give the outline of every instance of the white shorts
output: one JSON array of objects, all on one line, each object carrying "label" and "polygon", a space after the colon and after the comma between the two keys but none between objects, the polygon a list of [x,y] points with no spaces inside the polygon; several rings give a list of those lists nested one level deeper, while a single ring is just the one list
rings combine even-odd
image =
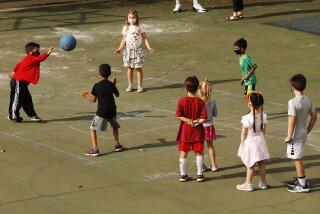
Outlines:
[{"label": "white shorts", "polygon": [[287,158],[294,159],[294,160],[299,159],[301,159],[304,155],[304,150],[305,142],[307,141],[301,140],[293,140],[292,142],[287,144],[287,155],[286,153]]},{"label": "white shorts", "polygon": [[106,123],[109,122],[112,127],[115,128],[120,128],[120,126],[116,119],[116,117],[112,118],[103,118],[97,115],[95,115],[93,119],[92,123],[90,127],[91,130],[104,131],[106,130]]}]

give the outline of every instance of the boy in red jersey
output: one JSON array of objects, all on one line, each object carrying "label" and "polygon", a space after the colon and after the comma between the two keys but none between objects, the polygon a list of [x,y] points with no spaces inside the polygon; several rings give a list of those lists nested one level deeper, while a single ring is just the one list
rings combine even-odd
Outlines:
[{"label": "boy in red jersey", "polygon": [[206,108],[204,101],[196,96],[197,91],[199,86],[199,82],[196,76],[192,76],[185,79],[184,85],[187,95],[183,97],[178,100],[178,105],[176,111],[176,116],[179,121],[180,119],[180,125],[178,133],[176,140],[179,141],[180,160],[180,181],[185,183],[188,179],[188,176],[186,172],[186,160],[188,153],[191,149],[195,152],[196,156],[197,170],[197,181],[200,182],[204,181],[203,170],[203,165],[204,133],[204,129],[202,123],[207,119],[207,115]]},{"label": "boy in red jersey", "polygon": [[54,48],[50,47],[46,53],[40,54],[40,45],[33,42],[29,42],[25,47],[26,52],[26,56],[16,65],[13,72],[9,76],[11,77],[10,88],[11,86],[9,109],[9,113],[8,120],[14,120],[17,122],[21,122],[23,119],[19,113],[21,106],[32,121],[38,121],[42,120],[37,116],[33,106],[32,97],[29,91],[28,86],[30,83],[37,84],[39,80],[40,72],[40,62],[44,61],[52,52]]}]

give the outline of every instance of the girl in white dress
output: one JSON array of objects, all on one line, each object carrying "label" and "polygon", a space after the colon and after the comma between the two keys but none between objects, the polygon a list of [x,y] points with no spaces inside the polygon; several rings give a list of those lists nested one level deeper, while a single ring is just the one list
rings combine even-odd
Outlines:
[{"label": "girl in white dress", "polygon": [[142,48],[142,42],[143,40],[148,50],[152,53],[156,52],[150,45],[146,34],[143,26],[139,21],[138,11],[130,9],[126,18],[125,24],[122,31],[123,36],[119,46],[114,52],[119,55],[124,48],[123,57],[124,66],[128,68],[128,74],[127,72],[128,82],[128,86],[126,90],[128,92],[133,91],[133,73],[135,69],[137,71],[138,87],[137,92],[139,93],[143,92],[143,85],[142,87],[143,79],[143,73],[142,68],[144,64],[144,54]]},{"label": "girl in white dress", "polygon": [[260,178],[259,187],[261,189],[267,189],[266,175],[265,160],[270,158],[269,152],[265,140],[266,127],[267,119],[267,115],[263,111],[263,105],[264,101],[263,96],[259,93],[253,92],[249,94],[249,99],[248,106],[251,110],[249,113],[243,116],[241,121],[242,125],[241,140],[240,146],[238,151],[238,155],[241,159],[247,168],[247,172],[246,181],[242,184],[237,185],[236,188],[239,190],[250,191],[254,191],[252,182],[254,171],[254,166],[257,165],[259,169]]}]

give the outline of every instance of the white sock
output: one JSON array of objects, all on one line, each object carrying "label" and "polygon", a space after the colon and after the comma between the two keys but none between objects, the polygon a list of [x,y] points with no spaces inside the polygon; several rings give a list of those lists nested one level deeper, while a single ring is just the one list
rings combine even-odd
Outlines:
[{"label": "white sock", "polygon": [[180,0],[176,0],[176,7],[177,5],[181,6]]},{"label": "white sock", "polygon": [[197,171],[197,175],[201,175],[204,173],[202,172],[203,170],[204,156],[202,155],[197,155],[196,157]]},{"label": "white sock", "polygon": [[187,159],[181,158],[179,160],[180,170],[180,174],[183,175],[187,175],[186,168]]},{"label": "white sock", "polygon": [[199,0],[193,0],[193,6],[200,6],[200,5],[198,1]]},{"label": "white sock", "polygon": [[304,177],[302,178],[298,178],[299,183],[303,186],[307,185],[306,184],[306,178]]}]

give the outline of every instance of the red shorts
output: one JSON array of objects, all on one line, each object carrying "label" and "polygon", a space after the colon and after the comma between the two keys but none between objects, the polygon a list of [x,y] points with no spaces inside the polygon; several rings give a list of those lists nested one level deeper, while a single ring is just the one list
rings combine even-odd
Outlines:
[{"label": "red shorts", "polygon": [[179,151],[189,152],[191,149],[196,153],[200,153],[202,152],[204,148],[204,144],[203,143],[198,141],[194,142],[182,142],[180,141],[178,148]]},{"label": "red shorts", "polygon": [[213,125],[211,126],[204,127],[205,140],[208,141],[213,141],[217,139],[217,137],[214,126]]}]

